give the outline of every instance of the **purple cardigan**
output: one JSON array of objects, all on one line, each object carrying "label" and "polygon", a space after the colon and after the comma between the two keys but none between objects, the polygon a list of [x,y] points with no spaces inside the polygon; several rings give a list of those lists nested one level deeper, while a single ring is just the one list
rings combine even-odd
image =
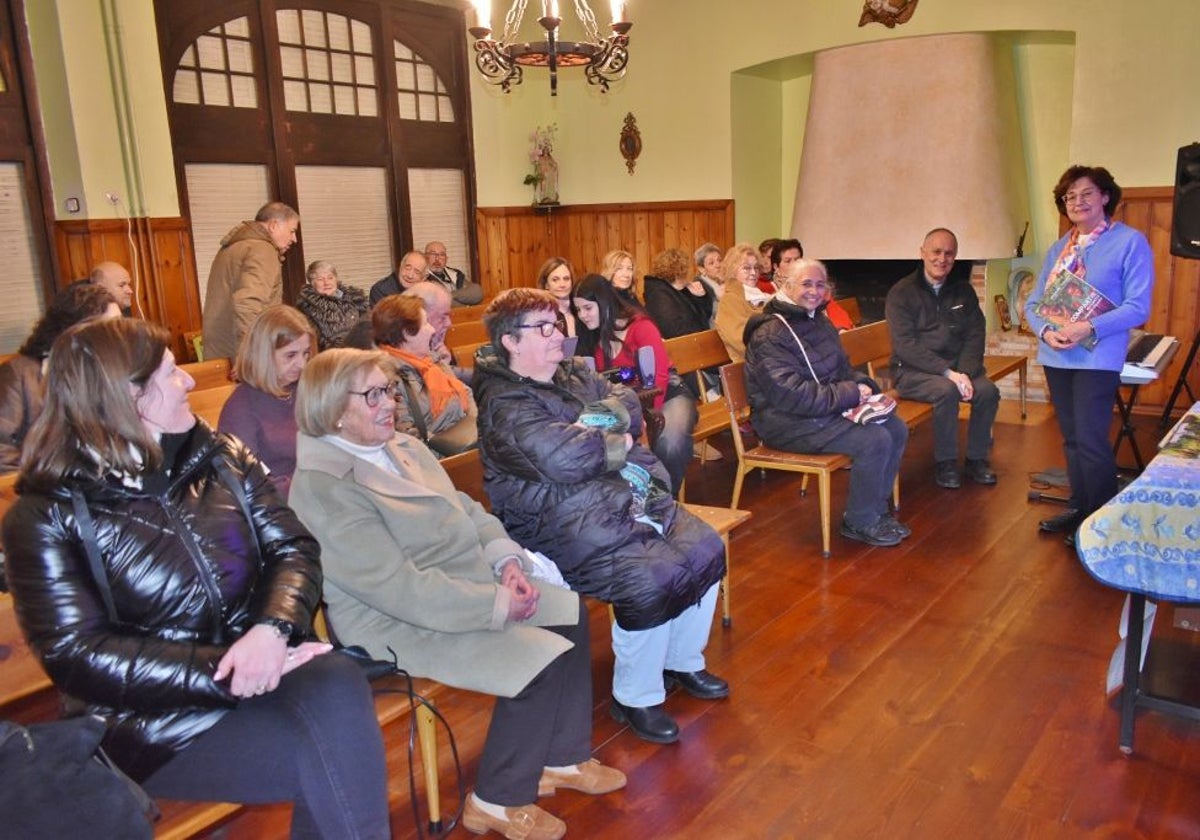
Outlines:
[{"label": "purple cardigan", "polygon": [[[1125,361],[1130,329],[1144,324],[1148,320],[1154,276],[1153,256],[1146,238],[1138,231],[1120,222],[1113,221],[1109,230],[1084,249],[1082,257],[1086,269],[1085,280],[1118,306],[1092,320],[1099,341],[1092,351],[1078,345],[1065,350],[1057,350],[1040,340],[1038,346],[1038,361],[1044,365],[1058,368],[1120,371]],[[1069,239],[1069,233],[1049,248],[1036,286],[1026,302],[1025,313],[1033,333],[1040,336],[1047,321],[1038,316],[1035,310],[1044,293],[1049,275]]]}]

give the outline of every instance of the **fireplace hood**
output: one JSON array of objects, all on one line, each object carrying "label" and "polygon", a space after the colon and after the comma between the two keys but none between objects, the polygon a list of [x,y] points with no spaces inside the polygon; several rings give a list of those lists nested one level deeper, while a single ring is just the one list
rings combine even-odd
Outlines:
[{"label": "fireplace hood", "polygon": [[960,259],[1012,258],[1029,216],[1024,157],[1011,49],[987,34],[967,33],[882,41],[822,51],[815,58],[791,233],[803,242],[806,254],[821,259],[916,259],[925,232],[936,227],[948,227],[958,235]]}]

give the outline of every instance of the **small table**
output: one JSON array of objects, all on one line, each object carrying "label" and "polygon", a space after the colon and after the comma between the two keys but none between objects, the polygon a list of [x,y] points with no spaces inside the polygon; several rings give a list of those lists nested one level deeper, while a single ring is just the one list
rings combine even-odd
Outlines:
[{"label": "small table", "polygon": [[[1140,690],[1140,664],[1146,598],[1193,604],[1200,603],[1200,458],[1180,456],[1162,450],[1146,467],[1144,471],[1112,500],[1083,521],[1076,540],[1078,555],[1090,574],[1103,583],[1131,594],[1124,664],[1124,684],[1121,707],[1120,748],[1124,753],[1132,753],[1135,709],[1140,706],[1200,720],[1200,708]],[[1180,424],[1200,419],[1200,402],[1195,403]]]}]

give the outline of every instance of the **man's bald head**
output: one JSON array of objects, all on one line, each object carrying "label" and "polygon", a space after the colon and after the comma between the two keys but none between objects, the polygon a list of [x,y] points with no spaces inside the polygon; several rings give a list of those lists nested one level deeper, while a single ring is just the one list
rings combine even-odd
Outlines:
[{"label": "man's bald head", "polygon": [[122,310],[126,310],[131,306],[133,295],[133,288],[131,278],[127,270],[118,263],[110,261],[103,261],[94,266],[90,275],[90,283],[104,287],[109,292]]},{"label": "man's bald head", "polygon": [[446,331],[450,325],[450,312],[452,304],[452,299],[450,294],[443,285],[432,281],[422,281],[414,284],[405,290],[403,294],[417,297],[421,300],[428,319],[435,330],[435,335],[444,337]]}]

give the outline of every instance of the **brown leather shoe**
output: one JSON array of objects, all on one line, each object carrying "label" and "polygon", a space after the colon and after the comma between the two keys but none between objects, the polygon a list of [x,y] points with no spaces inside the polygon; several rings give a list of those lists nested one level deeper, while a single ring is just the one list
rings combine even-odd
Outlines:
[{"label": "brown leather shoe", "polygon": [[603,765],[595,759],[576,765],[579,773],[568,773],[548,768],[544,770],[539,781],[538,792],[539,797],[552,796],[559,787],[575,790],[592,795],[605,794],[623,788],[626,784],[626,777],[621,771]]},{"label": "brown leather shoe", "polygon": [[475,804],[475,797],[473,793],[467,797],[462,818],[462,825],[472,832],[478,834],[483,834],[490,830],[494,830],[510,840],[557,840],[565,835],[566,823],[533,804],[517,807],[504,807],[505,818],[500,818],[484,811]]}]

